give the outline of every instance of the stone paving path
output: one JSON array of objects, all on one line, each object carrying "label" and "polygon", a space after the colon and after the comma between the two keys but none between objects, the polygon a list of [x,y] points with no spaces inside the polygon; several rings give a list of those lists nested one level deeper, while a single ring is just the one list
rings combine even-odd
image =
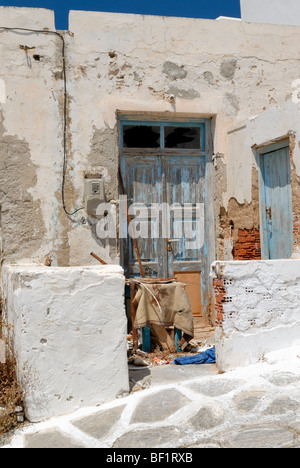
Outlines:
[{"label": "stone paving path", "polygon": [[257,365],[220,374],[215,365],[195,366],[168,366],[168,368],[153,368],[150,372],[149,388],[100,406],[81,409],[72,414],[47,421],[43,423],[26,426],[1,442],[4,448],[185,448],[300,448],[300,356],[300,348],[281,360],[280,353],[271,355],[266,361]]}]

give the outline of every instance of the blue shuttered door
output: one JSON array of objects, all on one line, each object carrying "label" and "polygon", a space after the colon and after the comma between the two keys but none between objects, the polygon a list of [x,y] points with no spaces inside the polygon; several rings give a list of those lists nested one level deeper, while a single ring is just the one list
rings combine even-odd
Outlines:
[{"label": "blue shuttered door", "polygon": [[290,258],[293,252],[293,227],[292,204],[291,177],[289,151],[289,146],[281,149],[261,155],[261,170],[263,182],[263,193],[261,206],[262,214],[263,244],[262,249],[264,258],[277,259]]},{"label": "blue shuttered door", "polygon": [[[204,264],[203,258],[207,253],[204,237],[204,206],[206,202],[206,161],[207,163],[205,128],[209,126],[206,120],[187,122],[145,122],[128,119],[124,116],[120,123],[121,170],[130,209],[131,227],[133,227],[139,254],[146,276],[164,278],[173,277],[175,273],[189,271],[200,272]],[[141,276],[136,250],[130,235],[132,230],[130,229],[129,235],[121,239],[121,246],[124,269],[128,277]],[[122,227],[126,230],[126,222]]]},{"label": "blue shuttered door", "polygon": [[[205,200],[205,156],[166,156],[164,160],[165,190],[165,198],[169,206],[173,206],[170,219],[170,237],[175,240],[172,243],[172,251],[169,251],[168,260],[168,276],[173,276],[175,272],[192,271],[201,271],[203,266],[202,257],[204,254],[204,226],[198,218],[200,203],[204,206]],[[196,241],[195,233],[202,238]]]},{"label": "blue shuttered door", "polygon": [[[147,156],[127,156],[121,158],[121,165],[122,175],[127,189],[128,203],[130,207],[130,213],[141,260],[147,276],[166,278],[173,276],[175,271],[198,271],[202,269],[203,257],[205,249],[203,245],[198,246],[193,235],[200,228],[196,210],[197,204],[204,204],[205,157],[201,156]],[[123,253],[125,270],[128,276],[139,276],[140,272],[137,257],[131,237],[129,235],[123,242]],[[172,244],[168,251],[168,238],[172,238]],[[203,227],[198,234],[204,236]],[[132,209],[134,203],[135,209]]]},{"label": "blue shuttered door", "polygon": [[[150,211],[151,206],[161,205],[162,201],[162,164],[160,156],[129,156],[121,158],[121,170],[127,193],[129,210],[135,237],[139,252],[140,258],[147,277],[162,277],[164,273],[163,243],[159,235],[159,224],[154,213]],[[130,277],[140,276],[140,270],[136,253],[131,236],[128,236],[122,243],[125,273]],[[128,220],[124,218],[126,225]]]}]

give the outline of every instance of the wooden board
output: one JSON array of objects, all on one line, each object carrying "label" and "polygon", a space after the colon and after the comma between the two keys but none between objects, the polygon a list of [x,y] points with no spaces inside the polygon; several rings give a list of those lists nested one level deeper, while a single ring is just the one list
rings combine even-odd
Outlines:
[{"label": "wooden board", "polygon": [[201,271],[185,271],[183,272],[175,272],[174,276],[176,280],[182,283],[187,285],[186,288],[187,293],[190,299],[193,315],[195,317],[202,317],[202,307],[201,284]]},{"label": "wooden board", "polygon": [[176,348],[175,343],[170,336],[167,331],[164,327],[159,325],[151,324],[151,330],[157,338],[159,342],[165,351],[171,351],[169,352],[174,353],[176,352]]}]

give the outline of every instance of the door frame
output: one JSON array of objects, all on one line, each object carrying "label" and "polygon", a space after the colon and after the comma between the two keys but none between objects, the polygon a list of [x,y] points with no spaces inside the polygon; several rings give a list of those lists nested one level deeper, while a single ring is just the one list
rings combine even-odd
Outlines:
[{"label": "door frame", "polygon": [[[267,220],[266,211],[266,199],[264,177],[264,162],[263,158],[266,154],[280,150],[286,148],[290,148],[290,143],[289,136],[286,136],[281,139],[273,142],[268,143],[270,144],[265,144],[260,147],[256,146],[255,148],[256,152],[256,157],[259,176],[259,198],[260,220],[260,230],[261,248],[261,252],[262,260],[270,260],[270,250],[269,241]],[[290,173],[293,171],[290,164]],[[292,196],[290,202],[292,208]]]},{"label": "door frame", "polygon": [[[210,275],[210,270],[211,264],[216,260],[216,252],[214,202],[214,166],[213,157],[212,122],[212,118],[205,118],[189,115],[168,114],[167,116],[155,113],[122,113],[121,110],[118,114],[118,121],[119,165],[120,165],[122,156],[133,154],[145,154],[145,150],[139,151],[122,148],[122,126],[127,124],[150,125],[148,124],[178,125],[187,126],[200,125],[203,130],[202,135],[202,147],[203,151],[181,150],[172,149],[160,151],[161,154],[183,155],[205,155],[205,178],[204,182],[205,218],[205,235],[202,276],[201,288],[203,315],[207,319],[213,312],[213,287]],[[120,242],[120,259],[121,265],[125,265],[124,258],[124,253],[122,247],[122,242]],[[157,154],[157,149],[147,151],[147,155]]]}]

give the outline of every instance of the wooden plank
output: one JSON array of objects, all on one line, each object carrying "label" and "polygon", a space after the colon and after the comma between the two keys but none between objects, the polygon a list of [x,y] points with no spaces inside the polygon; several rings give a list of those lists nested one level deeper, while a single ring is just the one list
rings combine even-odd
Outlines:
[{"label": "wooden plank", "polygon": [[[201,269],[203,251],[200,240],[198,244],[193,245],[190,238],[192,231],[202,233],[198,226],[199,221],[196,216],[196,206],[198,203],[198,209],[204,202],[205,164],[205,157],[201,156],[196,157],[178,156],[164,156],[163,161],[165,177],[165,198],[168,204],[173,207],[171,214],[170,233],[170,239],[179,239],[171,245],[172,248],[168,256],[168,273],[172,276],[174,271],[183,271],[187,268],[189,270],[190,263],[193,263],[193,269],[197,270]],[[185,218],[183,222],[183,215]]]},{"label": "wooden plank", "polygon": [[[141,270],[141,265],[144,272],[144,276],[164,276],[164,272],[161,269],[162,245],[162,241],[157,230],[157,219],[149,217],[152,204],[161,204],[161,183],[162,179],[161,170],[161,159],[156,157],[146,156],[121,156],[121,173],[127,190],[128,204],[130,205],[129,212],[130,217],[129,232],[128,238],[122,240],[124,256],[123,262],[126,266],[127,272],[127,276],[139,276],[139,270]],[[136,206],[132,208],[132,204],[140,204],[143,208],[142,213]],[[136,239],[131,237],[136,229]],[[138,231],[142,228],[141,232]]]},{"label": "wooden plank", "polygon": [[205,341],[210,338],[214,336],[215,332],[215,328],[210,324],[203,318],[199,317],[195,317],[194,320],[194,340],[199,341],[197,340]]},{"label": "wooden plank", "polygon": [[[135,250],[139,265],[140,271],[142,277],[145,277],[145,275],[139,252],[138,247],[134,234],[132,227],[131,220],[131,216],[130,218],[128,204],[126,203],[127,216],[128,224],[131,234],[131,235]],[[124,197],[126,194],[125,186],[123,180],[121,168],[119,166],[119,174],[120,182],[122,190]]]},{"label": "wooden plank", "polygon": [[180,272],[175,272],[174,277],[180,282],[186,284],[186,291],[190,299],[193,315],[195,317],[202,317],[202,306],[201,283],[201,271],[182,271]]},{"label": "wooden plank", "polygon": [[174,342],[164,327],[160,325],[151,324],[151,330],[155,336],[156,336],[164,350],[169,351],[173,353],[176,353],[176,347]]},{"label": "wooden plank", "polygon": [[96,259],[103,265],[107,265],[109,264],[102,259],[92,252],[91,255],[92,256]]},{"label": "wooden plank", "polygon": [[131,300],[131,306],[132,326],[132,330],[133,344],[133,348],[135,351],[138,347],[138,337],[137,330],[134,325],[135,324],[136,312],[135,293],[136,295],[136,286],[133,282],[130,286]]}]

